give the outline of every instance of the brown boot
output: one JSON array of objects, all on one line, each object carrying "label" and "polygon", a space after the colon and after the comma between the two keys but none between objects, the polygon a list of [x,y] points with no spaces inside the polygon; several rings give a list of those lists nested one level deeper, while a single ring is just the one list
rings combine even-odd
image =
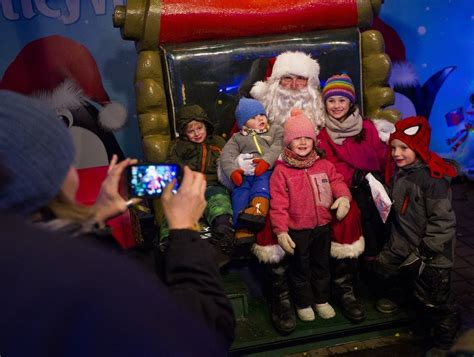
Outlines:
[{"label": "brown boot", "polygon": [[255,234],[246,228],[241,228],[236,230],[235,235],[235,245],[248,244],[256,243],[255,242]]},{"label": "brown boot", "polygon": [[251,230],[258,231],[264,228],[265,224],[266,216],[269,210],[269,199],[262,197],[254,197],[247,208],[243,210],[240,214],[238,218],[239,222],[243,224]]}]

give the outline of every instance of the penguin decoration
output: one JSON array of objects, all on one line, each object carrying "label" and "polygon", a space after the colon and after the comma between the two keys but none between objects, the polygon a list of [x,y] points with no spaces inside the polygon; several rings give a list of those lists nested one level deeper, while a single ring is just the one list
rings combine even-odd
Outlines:
[{"label": "penguin decoration", "polygon": [[63,36],[54,35],[35,40],[27,44],[18,54],[6,70],[0,82],[0,89],[4,89],[35,97],[56,111],[59,119],[69,128],[76,148],[75,166],[79,169],[108,165],[113,154],[117,154],[121,160],[125,157],[113,133],[125,125],[127,118],[127,111],[121,103],[112,103],[103,86],[101,77],[96,63],[88,49],[81,44]]}]

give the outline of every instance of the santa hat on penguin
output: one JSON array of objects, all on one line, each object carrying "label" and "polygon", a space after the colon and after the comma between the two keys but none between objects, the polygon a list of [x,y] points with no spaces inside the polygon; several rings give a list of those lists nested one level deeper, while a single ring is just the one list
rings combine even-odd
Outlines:
[{"label": "santa hat on penguin", "polygon": [[111,131],[119,129],[125,125],[127,118],[127,111],[121,103],[112,103],[103,86],[101,77],[96,62],[86,47],[70,39],[57,35],[53,35],[32,41],[23,48],[6,70],[0,83],[0,88],[39,98],[55,110],[66,109],[74,109],[87,103],[96,106],[99,112],[98,123],[105,131]]}]

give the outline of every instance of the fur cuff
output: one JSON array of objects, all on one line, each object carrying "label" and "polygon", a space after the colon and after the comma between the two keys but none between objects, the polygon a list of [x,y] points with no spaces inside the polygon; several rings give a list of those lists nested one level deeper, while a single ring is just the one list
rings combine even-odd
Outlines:
[{"label": "fur cuff", "polygon": [[388,145],[389,138],[391,133],[395,132],[395,125],[392,123],[384,119],[374,119],[372,121],[377,130],[380,140]]},{"label": "fur cuff", "polygon": [[251,96],[255,99],[259,100],[260,101],[264,98],[267,93],[269,89],[267,83],[262,81],[258,81],[256,82],[255,82],[251,90],[250,91]]},{"label": "fur cuff", "polygon": [[331,242],[331,257],[338,259],[349,258],[356,258],[364,252],[365,248],[365,241],[362,235],[359,239],[351,244],[343,244],[335,242]]},{"label": "fur cuff", "polygon": [[284,250],[277,244],[273,245],[262,246],[257,244],[253,244],[252,249],[253,254],[257,257],[260,262],[265,263],[276,263],[280,262],[283,258],[285,254]]}]

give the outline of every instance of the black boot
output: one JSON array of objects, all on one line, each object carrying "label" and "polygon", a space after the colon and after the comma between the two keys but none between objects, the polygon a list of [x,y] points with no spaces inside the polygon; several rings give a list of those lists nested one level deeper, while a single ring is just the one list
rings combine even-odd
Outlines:
[{"label": "black boot", "polygon": [[229,262],[234,248],[235,232],[232,225],[232,218],[229,214],[225,214],[216,217],[212,224],[210,241],[215,247],[217,258],[218,265],[221,267]]},{"label": "black boot", "polygon": [[274,327],[280,334],[287,335],[293,332],[296,327],[296,318],[294,309],[291,300],[286,271],[287,271],[287,265],[280,263],[272,264],[269,268],[270,296],[269,300],[270,306],[271,320]]},{"label": "black boot", "polygon": [[355,278],[357,266],[357,259],[346,258],[342,259],[332,259],[332,276],[333,290],[332,290],[334,298],[338,301],[342,309],[342,312],[345,317],[352,322],[357,323],[361,322],[366,319],[366,315],[364,307],[360,300],[355,297],[354,290]]}]

